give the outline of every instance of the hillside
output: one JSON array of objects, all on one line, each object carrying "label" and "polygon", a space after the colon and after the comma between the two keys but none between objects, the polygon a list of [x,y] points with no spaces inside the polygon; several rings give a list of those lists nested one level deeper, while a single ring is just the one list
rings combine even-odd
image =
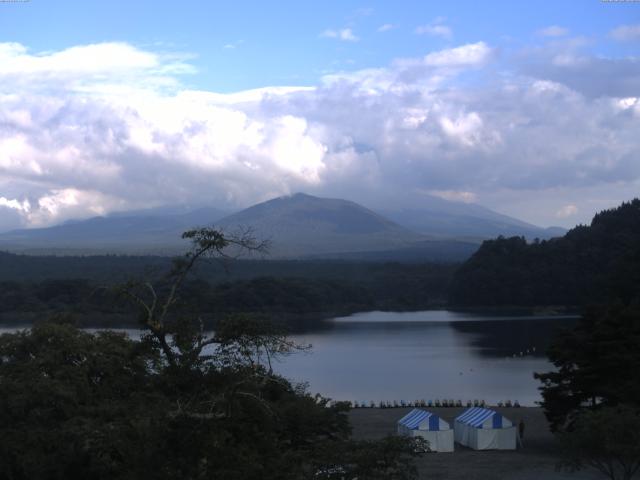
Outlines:
[{"label": "hillside", "polygon": [[523,235],[529,238],[546,238],[559,232],[552,229],[542,229],[473,204],[466,204],[430,197],[411,208],[382,215],[354,202],[341,199],[321,198],[299,193],[294,195],[275,198],[230,215],[214,208],[191,209],[183,205],[168,206],[147,210],[116,213],[106,216],[68,222],[47,228],[22,229],[0,234],[0,250],[39,255],[89,255],[112,254],[143,255],[173,255],[182,253],[187,245],[180,238],[183,231],[198,226],[216,226],[229,233],[250,226],[257,238],[270,240],[269,259],[290,258],[303,259],[336,258],[348,260],[420,262],[425,261],[459,262],[466,259],[475,252],[482,239],[500,235]]},{"label": "hillside", "polygon": [[391,250],[406,247],[425,238],[356,203],[340,199],[326,199],[299,193],[291,196],[280,197],[248,208],[219,221],[218,225],[229,232],[242,227],[251,227],[258,238],[266,238],[271,242],[270,254],[275,257],[299,257],[346,252],[358,252],[382,250]]},{"label": "hillside", "polygon": [[417,203],[411,208],[383,211],[385,215],[392,220],[419,233],[434,237],[453,238],[466,238],[482,240],[503,236],[523,236],[531,240],[535,238],[546,239],[566,234],[566,230],[559,227],[542,228],[509,216],[501,214],[477,204],[447,201],[433,196],[425,196],[421,202]]},{"label": "hillside", "polygon": [[500,238],[484,242],[480,248],[457,272],[451,285],[450,302],[455,305],[482,306],[516,305],[521,306],[552,305],[579,305],[618,298],[625,301],[640,297],[640,200],[635,199],[616,208],[596,214],[589,226],[579,226],[571,230],[563,237],[528,244],[522,237]]}]

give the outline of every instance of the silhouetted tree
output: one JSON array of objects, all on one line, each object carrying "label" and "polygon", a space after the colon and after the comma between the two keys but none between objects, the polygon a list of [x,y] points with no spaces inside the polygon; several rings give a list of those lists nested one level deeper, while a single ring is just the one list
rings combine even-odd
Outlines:
[{"label": "silhouetted tree", "polygon": [[580,320],[577,326],[558,335],[548,351],[549,358],[556,368],[553,372],[534,374],[542,383],[543,407],[553,430],[562,430],[569,428],[575,416],[586,409],[623,404],[640,406],[640,308],[633,305],[627,307],[619,303],[609,307],[591,307]]},{"label": "silhouetted tree", "polygon": [[637,407],[619,406],[617,407],[606,407],[593,411],[587,411],[580,414],[573,425],[571,430],[560,435],[565,457],[562,465],[572,471],[579,470],[588,467],[596,469],[611,480],[630,480],[640,470],[640,411]]}]

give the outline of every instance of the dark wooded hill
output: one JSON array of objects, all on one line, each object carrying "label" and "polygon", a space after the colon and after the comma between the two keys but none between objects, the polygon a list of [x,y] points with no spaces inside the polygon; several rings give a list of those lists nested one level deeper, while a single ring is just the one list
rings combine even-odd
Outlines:
[{"label": "dark wooded hill", "polygon": [[589,226],[578,226],[562,237],[544,241],[528,242],[522,237],[500,238],[484,242],[476,253],[462,265],[455,275],[451,286],[450,303],[454,305],[479,306],[503,306],[582,305],[619,299],[626,303],[635,298],[640,299],[640,200],[635,199],[616,208],[597,213]]}]

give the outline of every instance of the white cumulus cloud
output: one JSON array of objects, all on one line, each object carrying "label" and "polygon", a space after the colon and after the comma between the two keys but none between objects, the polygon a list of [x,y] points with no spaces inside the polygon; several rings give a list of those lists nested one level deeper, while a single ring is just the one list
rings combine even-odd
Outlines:
[{"label": "white cumulus cloud", "polygon": [[[640,184],[640,106],[625,82],[592,92],[604,80],[603,72],[614,67],[626,81],[635,78],[637,65],[633,59],[613,60],[580,53],[586,60],[579,66],[557,66],[547,51],[524,52],[527,62],[497,61],[496,48],[481,41],[394,61],[386,66],[325,76],[315,87],[280,86],[226,94],[186,88],[181,78],[195,71],[185,56],[154,52],[119,43],[97,44],[50,52],[33,52],[20,44],[0,44],[0,51],[11,67],[0,69],[0,229],[43,225],[120,210],[179,203],[216,205],[236,209],[278,195],[299,191],[354,199],[375,207],[415,203],[424,192],[459,201],[479,201],[504,211],[545,198],[546,220],[574,221],[594,207],[582,203],[580,191],[592,191],[614,203],[638,191]],[[77,65],[89,52],[102,54],[110,68],[104,68],[95,61]],[[480,71],[495,79],[490,83],[467,81]]]},{"label": "white cumulus cloud", "polygon": [[0,207],[4,207],[15,210],[28,213],[30,210],[30,205],[28,200],[20,201],[16,199],[8,199],[4,197],[0,197]]},{"label": "white cumulus cloud", "polygon": [[428,66],[441,67],[460,67],[481,65],[487,62],[491,56],[492,50],[485,42],[478,42],[477,43],[469,44],[449,49],[447,49],[431,53],[425,56],[423,60],[424,64]]},{"label": "white cumulus cloud", "polygon": [[556,216],[559,218],[565,218],[573,216],[577,214],[578,212],[578,207],[574,205],[566,205],[562,207],[556,212]]}]

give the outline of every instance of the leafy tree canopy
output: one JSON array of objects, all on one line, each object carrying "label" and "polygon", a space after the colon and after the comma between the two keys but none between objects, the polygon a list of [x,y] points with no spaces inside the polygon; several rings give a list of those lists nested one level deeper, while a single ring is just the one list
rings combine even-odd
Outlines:
[{"label": "leafy tree canopy", "polygon": [[576,328],[559,333],[548,352],[549,357],[557,370],[535,375],[542,383],[543,406],[553,429],[560,430],[570,426],[576,414],[584,410],[601,406],[614,406],[620,404],[628,404],[640,407],[640,314],[640,306],[617,303],[609,307],[591,307],[580,320]]},{"label": "leafy tree canopy", "polygon": [[223,254],[226,247],[259,248],[249,237],[227,238],[209,230],[197,230],[184,235],[193,241],[193,250],[175,263],[162,290],[146,282],[129,283],[117,289],[138,308],[145,333],[138,342],[114,332],[88,333],[63,320],[37,324],[29,330],[0,336],[0,453],[0,480],[81,479],[306,479],[336,473],[347,478],[385,478],[401,480],[415,478],[416,471],[410,459],[416,449],[411,439],[390,438],[379,442],[355,442],[349,439],[348,405],[309,394],[303,385],[294,385],[271,370],[271,359],[306,347],[293,344],[280,330],[262,321],[242,315],[231,316],[219,325],[214,335],[206,335],[201,321],[181,309],[169,315],[178,306],[179,292],[196,260],[205,256]]},{"label": "leafy tree canopy", "polygon": [[579,470],[585,467],[590,467],[596,469],[611,480],[630,480],[640,469],[640,409],[622,405],[615,407],[606,407],[593,411],[584,412],[577,419],[571,431],[561,434],[565,458],[563,465],[572,471]]}]

